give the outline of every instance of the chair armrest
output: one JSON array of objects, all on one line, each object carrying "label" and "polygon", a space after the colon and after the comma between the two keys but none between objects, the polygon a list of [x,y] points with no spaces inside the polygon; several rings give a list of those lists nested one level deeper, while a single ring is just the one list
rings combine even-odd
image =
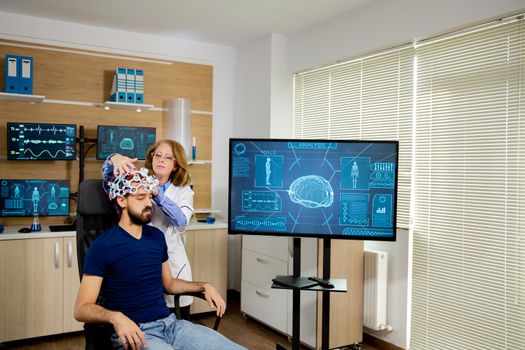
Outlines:
[{"label": "chair armrest", "polygon": [[[175,313],[177,318],[177,319],[181,319],[180,304],[180,296],[190,296],[199,298],[206,301],[206,299],[204,293],[200,292],[185,292],[187,293],[177,294],[173,294],[174,298]],[[213,328],[216,332],[218,328],[220,323],[221,317],[222,316],[216,316],[216,317]]]}]

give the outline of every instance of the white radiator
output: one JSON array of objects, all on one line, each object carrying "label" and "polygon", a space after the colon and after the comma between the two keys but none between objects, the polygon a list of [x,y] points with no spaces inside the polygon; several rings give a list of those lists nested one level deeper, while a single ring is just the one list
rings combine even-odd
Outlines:
[{"label": "white radiator", "polygon": [[363,325],[368,328],[374,330],[381,330],[391,328],[386,324],[387,302],[387,286],[388,256],[387,252],[365,249],[364,254],[364,285],[363,318]]}]

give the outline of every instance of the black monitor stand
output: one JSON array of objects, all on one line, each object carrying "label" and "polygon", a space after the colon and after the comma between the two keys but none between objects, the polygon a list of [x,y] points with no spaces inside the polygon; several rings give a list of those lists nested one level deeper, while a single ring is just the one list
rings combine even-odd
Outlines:
[{"label": "black monitor stand", "polygon": [[[346,280],[334,279],[330,279],[331,239],[323,238],[323,270],[322,279],[327,282],[334,284],[329,287],[324,287],[316,283],[308,285],[306,281],[311,281],[304,277],[300,277],[301,263],[301,242],[300,238],[293,238],[293,276],[277,276],[274,280],[272,288],[285,289],[292,289],[292,298],[293,302],[292,313],[292,350],[300,350],[300,291],[318,291],[322,292],[322,345],[321,349],[325,350],[329,350],[330,302],[330,292],[346,292]],[[277,343],[276,350],[286,350],[285,346]]]},{"label": "black monitor stand", "polygon": [[[79,128],[79,136],[77,140],[77,141],[79,145],[78,153],[79,161],[79,185],[84,179],[84,171],[85,161],[86,155],[90,148],[92,147],[96,144],[97,140],[95,137],[95,139],[91,139],[85,138],[84,133],[84,127],[82,124]],[[91,146],[86,150],[85,149],[85,143],[93,143],[93,145]]]}]

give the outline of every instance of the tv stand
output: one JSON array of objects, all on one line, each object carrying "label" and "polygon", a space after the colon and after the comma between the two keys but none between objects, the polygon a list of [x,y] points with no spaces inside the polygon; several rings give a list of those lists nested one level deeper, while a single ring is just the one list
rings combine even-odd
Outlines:
[{"label": "tv stand", "polygon": [[[323,279],[315,277],[315,281],[304,277],[300,276],[301,263],[301,243],[300,238],[293,238],[293,275],[289,276],[276,276],[273,280],[271,288],[282,289],[292,289],[292,297],[293,303],[292,310],[292,350],[300,350],[300,291],[317,291],[322,292],[322,344],[321,349],[325,350],[329,350],[330,304],[330,292],[347,292],[347,286],[346,279],[334,279],[330,278],[331,239],[323,239]],[[276,350],[284,350],[287,348],[280,344],[276,344]]]},{"label": "tv stand", "polygon": [[85,143],[93,143],[93,144],[88,150],[97,142],[97,138],[93,139],[85,138],[84,126],[80,124],[79,129],[79,137],[77,138],[77,142],[79,145],[78,149],[79,167],[79,185],[84,179],[84,170],[86,154],[85,147]]},{"label": "tv stand", "polygon": [[276,277],[272,279],[274,284],[287,289],[306,289],[314,286],[318,284],[316,281],[313,281],[308,278],[304,277],[296,277],[292,275],[285,276],[281,275],[277,275]]}]

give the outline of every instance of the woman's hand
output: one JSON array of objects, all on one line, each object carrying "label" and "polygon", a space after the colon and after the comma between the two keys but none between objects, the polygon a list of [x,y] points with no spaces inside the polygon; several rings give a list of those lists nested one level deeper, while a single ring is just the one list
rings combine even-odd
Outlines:
[{"label": "woman's hand", "polygon": [[110,158],[110,162],[111,162],[114,168],[112,173],[116,176],[127,173],[128,172],[132,170],[137,170],[136,166],[134,165],[138,160],[137,158],[133,158],[133,159],[119,154],[115,154]]}]

